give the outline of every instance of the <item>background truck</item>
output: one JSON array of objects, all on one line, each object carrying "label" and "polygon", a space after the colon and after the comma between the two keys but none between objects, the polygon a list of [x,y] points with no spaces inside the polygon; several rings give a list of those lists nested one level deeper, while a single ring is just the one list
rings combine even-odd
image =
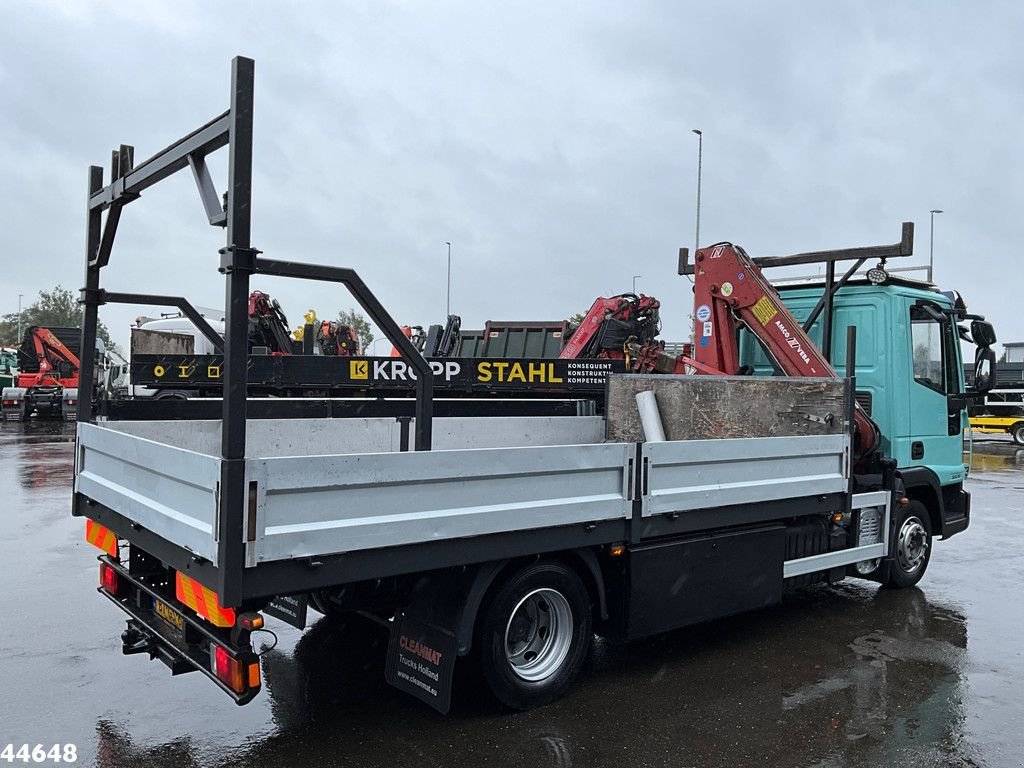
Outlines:
[{"label": "background truck", "polygon": [[[401,331],[436,371],[445,373],[433,383],[448,399],[497,394],[503,398],[546,399],[548,408],[557,406],[552,400],[572,398],[581,406],[601,411],[605,375],[615,372],[681,372],[691,346],[684,344],[670,352],[658,338],[660,301],[652,297],[626,294],[597,299],[578,328],[564,321],[488,321],[482,330],[462,330],[460,316],[450,315],[445,325],[432,325],[425,333],[421,327],[403,326]],[[250,354],[248,383],[251,394],[300,397],[369,398],[412,392],[416,383],[403,361],[359,355],[352,330],[334,323],[308,323],[300,341],[290,340],[291,352],[283,351],[287,325],[278,306],[256,335],[250,313]],[[184,318],[155,320],[161,327],[143,324],[146,334],[139,344],[133,328],[132,370],[135,396],[149,396],[155,393],[158,399],[220,396],[223,358]],[[308,360],[308,354],[349,357],[350,366],[324,366]],[[197,341],[169,339],[167,331],[190,328]],[[166,416],[181,410],[173,407],[164,409]],[[308,340],[314,340],[309,351],[302,349]],[[224,324],[210,323],[220,333]],[[390,358],[402,357],[393,347]],[[491,374],[473,377],[480,369]],[[497,359],[480,367],[482,359]],[[262,346],[267,339],[275,346]]]},{"label": "background truck", "polygon": [[[131,362],[141,355],[178,356],[183,360],[193,359],[197,355],[212,355],[218,350],[193,321],[183,313],[177,312],[154,318],[143,316],[137,317],[130,330],[129,364],[123,377],[113,389],[112,396],[122,398],[182,399],[199,394],[192,386],[176,386],[170,376],[168,386],[155,387],[137,383],[130,375]],[[223,334],[224,323],[220,312],[197,310],[214,333]]]},{"label": "background truck", "polygon": [[14,386],[17,374],[17,349],[12,348],[0,347],[0,390],[9,387]]},{"label": "background truck", "polygon": [[[118,389],[120,398],[153,398],[157,400],[180,400],[220,393],[219,375],[209,375],[220,370],[222,359],[219,355],[224,330],[223,311],[198,309],[192,317],[184,312],[165,314],[157,318],[139,316],[131,328],[130,366]],[[358,354],[358,341],[352,328],[336,321],[319,321],[311,309],[305,322],[293,335],[279,303],[264,292],[254,291],[249,296],[249,328],[247,345],[250,355],[273,358],[303,354],[345,357]],[[299,385],[278,387],[269,382],[261,394],[282,396],[307,394]],[[129,373],[132,367],[137,372],[133,378]]]},{"label": "background truck", "polygon": [[17,354],[18,373],[13,385],[3,389],[0,398],[2,405],[2,417],[4,421],[21,421],[33,415],[74,421],[77,411],[79,372],[79,328],[30,326],[26,331]]},{"label": "background truck", "polygon": [[[1024,343],[1008,343],[1003,345],[1006,351],[1006,359],[998,364],[998,369],[994,374],[994,383],[984,399],[980,399],[971,404],[969,423],[972,431],[984,434],[1008,434],[1016,444],[1024,446]],[[970,384],[974,382],[974,371],[965,369],[965,375]]]},{"label": "background truck", "polygon": [[[162,660],[174,673],[201,672],[241,705],[258,695],[262,681],[253,636],[264,629],[265,613],[304,628],[308,607],[330,614],[360,613],[390,628],[386,680],[442,712],[448,710],[455,660],[472,654],[495,697],[512,709],[551,702],[569,687],[588,656],[592,634],[627,640],[778,603],[786,590],[856,575],[900,588],[918,583],[927,569],[934,539],[961,532],[969,523],[969,497],[962,487],[961,434],[968,392],[963,385],[955,325],[970,319],[980,383],[990,381],[992,327],[932,287],[896,284],[879,268],[864,286],[833,275],[838,261],[907,256],[912,249],[912,226],[897,245],[808,255],[828,266],[819,296],[823,349],[817,347],[761,273],[761,264],[730,243],[700,248],[692,266],[700,334],[693,359],[676,362],[704,375],[605,373],[602,411],[560,416],[516,411],[517,398],[478,397],[472,414],[437,415],[433,387],[448,371],[420,354],[353,269],[283,261],[258,253],[250,240],[253,61],[233,60],[231,109],[138,166],[124,145],[107,186],[101,168],[91,168],[83,349],[93,349],[98,307],[106,301],[184,303],[177,297],[106,293],[100,286],[122,208],[164,177],[191,166],[211,224],[227,227],[220,267],[227,285],[219,419],[97,418],[88,398],[79,407],[73,513],[86,518],[86,538],[100,549],[100,593],[128,616],[122,651]],[[344,284],[397,350],[415,389],[412,417],[325,410],[312,417],[305,401],[282,399],[271,412],[247,397],[251,365],[246,301],[253,276],[263,274]],[[369,381],[369,360],[286,355],[322,377],[342,367]],[[229,145],[229,194],[223,210],[206,171],[205,154]],[[918,320],[939,346],[939,378],[913,362]],[[756,354],[741,355],[745,332],[757,341],[781,376],[756,376]],[[478,359],[468,373],[485,392],[500,360]],[[829,350],[843,340],[846,377],[836,377]],[[625,367],[625,360],[572,358],[566,364]],[[92,387],[87,363],[81,386]]]}]

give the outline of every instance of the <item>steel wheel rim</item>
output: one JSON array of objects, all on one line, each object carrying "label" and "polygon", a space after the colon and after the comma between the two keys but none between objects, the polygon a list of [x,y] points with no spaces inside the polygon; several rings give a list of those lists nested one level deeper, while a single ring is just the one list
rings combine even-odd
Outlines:
[{"label": "steel wheel rim", "polygon": [[927,532],[918,516],[912,516],[905,520],[898,534],[897,547],[897,556],[901,569],[907,573],[914,573],[923,565],[927,554],[928,542]]},{"label": "steel wheel rim", "polygon": [[568,601],[559,591],[549,588],[540,588],[530,592],[517,603],[508,620],[503,638],[506,660],[514,674],[526,682],[537,682],[545,679],[556,673],[569,653],[573,632],[573,615]]}]

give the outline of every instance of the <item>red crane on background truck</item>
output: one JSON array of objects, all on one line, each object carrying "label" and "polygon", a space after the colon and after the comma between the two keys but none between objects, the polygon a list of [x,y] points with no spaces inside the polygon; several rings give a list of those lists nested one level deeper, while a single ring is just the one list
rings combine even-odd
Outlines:
[{"label": "red crane on background truck", "polygon": [[322,355],[332,356],[351,356],[359,352],[359,343],[354,329],[337,321],[326,320],[318,321],[312,309],[300,337],[292,338],[287,319],[277,300],[255,289],[250,295],[248,304],[249,324],[249,343],[250,351],[256,348],[265,348],[271,355],[314,354],[314,344]]},{"label": "red crane on background truck", "polygon": [[609,298],[601,297],[597,298],[570,337],[559,355],[560,359],[603,359],[624,360],[626,369],[636,373],[660,373],[681,374],[694,372],[690,345],[684,345],[682,354],[672,355],[665,351],[665,343],[656,339],[660,329],[660,300],[650,296],[627,293]]},{"label": "red crane on background truck", "polygon": [[34,414],[59,417],[70,421],[76,418],[80,362],[78,355],[71,347],[76,347],[80,328],[51,328],[32,326],[27,329],[18,353],[19,372],[13,386],[2,390],[2,413],[4,421],[21,421]]}]

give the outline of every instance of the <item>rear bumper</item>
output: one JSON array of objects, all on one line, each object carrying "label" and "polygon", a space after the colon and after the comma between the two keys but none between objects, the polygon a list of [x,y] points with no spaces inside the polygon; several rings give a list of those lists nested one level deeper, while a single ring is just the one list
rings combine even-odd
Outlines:
[{"label": "rear bumper", "polygon": [[[214,668],[214,649],[219,647],[246,666],[259,661],[250,644],[248,632],[237,633],[230,630],[218,630],[192,616],[173,599],[161,594],[131,575],[124,566],[106,555],[99,559],[116,571],[120,582],[118,595],[112,595],[101,587],[97,590],[110,600],[128,615],[127,628],[122,635],[122,652],[126,655],[147,654],[151,660],[159,659],[176,675],[196,671],[202,672],[238,704],[243,705],[252,700],[260,691],[261,685],[250,686],[240,694],[215,675]],[[157,602],[161,604],[162,610],[170,619],[165,619],[156,613]]]}]

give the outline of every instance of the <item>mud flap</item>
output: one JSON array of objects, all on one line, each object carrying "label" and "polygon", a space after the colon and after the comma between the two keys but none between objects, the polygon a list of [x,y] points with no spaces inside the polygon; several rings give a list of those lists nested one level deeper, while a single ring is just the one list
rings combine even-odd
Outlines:
[{"label": "mud flap", "polygon": [[452,683],[457,649],[456,639],[453,633],[422,622],[403,614],[395,620],[391,633],[385,669],[386,681],[391,685],[421,700],[442,714],[447,714],[450,708]]},{"label": "mud flap", "polygon": [[308,598],[305,594],[292,596],[277,596],[264,608],[264,612],[299,629],[304,629],[307,621],[307,608]]}]

